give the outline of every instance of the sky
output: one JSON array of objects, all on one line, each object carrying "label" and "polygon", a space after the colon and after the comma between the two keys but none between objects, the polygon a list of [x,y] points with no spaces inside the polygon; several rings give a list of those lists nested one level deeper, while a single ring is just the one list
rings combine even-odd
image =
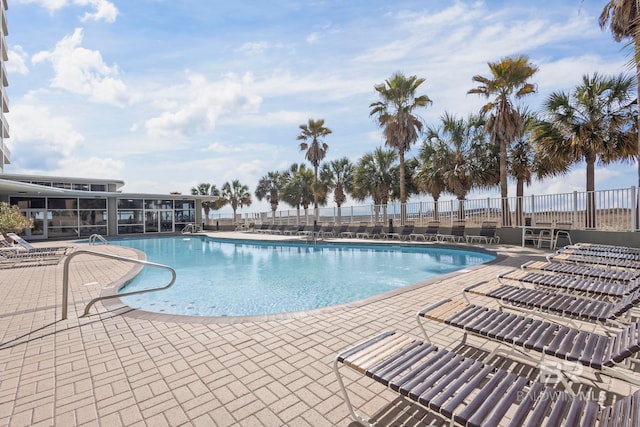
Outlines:
[{"label": "sky", "polygon": [[[461,116],[477,112],[486,100],[468,93],[474,75],[489,76],[488,62],[523,53],[540,69],[531,80],[538,90],[523,102],[536,111],[551,92],[575,88],[585,74],[631,74],[629,47],[615,42],[608,30],[601,30],[597,22],[605,0],[487,0],[483,1],[419,0],[274,0],[268,1],[170,0],[8,0],[8,81],[10,139],[5,140],[13,155],[5,173],[119,179],[126,181],[122,191],[158,194],[187,193],[201,182],[220,186],[236,178],[253,192],[259,179],[269,172],[288,169],[291,164],[307,162],[297,140],[300,125],[321,118],[332,131],[324,140],[329,146],[325,162],[347,156],[354,164],[364,154],[384,145],[382,134],[370,113],[370,104],[379,100],[373,87],[398,72],[426,79],[419,90],[434,102],[418,113],[427,125],[435,124],[445,111]],[[596,167],[596,190],[624,188],[639,184],[636,164],[616,164]],[[577,165],[567,176],[534,183],[525,189],[525,195],[585,191],[585,165]],[[267,203],[253,198],[253,204],[238,213],[268,210]],[[497,189],[476,196],[500,195]],[[417,155],[419,142],[408,156]],[[508,195],[516,195],[513,182]]]}]

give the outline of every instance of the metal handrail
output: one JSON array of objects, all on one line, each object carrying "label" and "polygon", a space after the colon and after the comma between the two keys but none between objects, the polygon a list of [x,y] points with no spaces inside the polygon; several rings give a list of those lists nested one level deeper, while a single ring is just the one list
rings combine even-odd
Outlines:
[{"label": "metal handrail", "polygon": [[89,245],[95,245],[97,240],[105,244],[108,244],[108,242],[106,238],[99,234],[92,234],[89,238]]},{"label": "metal handrail", "polygon": [[181,230],[182,235],[183,234],[192,233],[195,233],[199,231],[199,229],[197,225],[192,223],[188,224]]},{"label": "metal handrail", "polygon": [[78,255],[84,254],[113,259],[149,266],[163,268],[169,270],[172,275],[171,281],[166,285],[162,287],[146,289],[111,295],[102,296],[92,299],[86,306],[82,316],[86,316],[93,304],[101,300],[144,293],[166,289],[172,286],[176,279],[176,272],[172,267],[165,265],[142,260],[104,253],[86,250],[77,250],[67,256],[64,263],[63,278],[62,305],[62,320],[66,320],[68,311],[68,298],[69,276],[69,266],[71,259]]}]

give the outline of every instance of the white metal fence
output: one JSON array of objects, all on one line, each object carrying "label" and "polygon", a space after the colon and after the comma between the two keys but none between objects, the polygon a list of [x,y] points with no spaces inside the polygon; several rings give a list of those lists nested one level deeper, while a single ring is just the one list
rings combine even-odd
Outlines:
[{"label": "white metal fence", "polygon": [[[636,186],[624,189],[606,190],[591,192],[574,192],[561,194],[524,196],[519,200],[515,197],[508,197],[510,226],[531,225],[538,223],[570,223],[573,229],[594,229],[612,231],[638,231],[638,192]],[[406,222],[419,226],[426,226],[429,221],[437,220],[443,223],[464,219],[469,227],[473,227],[487,220],[496,220],[499,226],[503,226],[501,198],[485,198],[479,199],[432,201],[406,203]],[[360,205],[318,208],[317,222],[323,224],[388,224],[390,220],[397,226],[401,221],[401,207],[399,203],[390,203],[386,205]],[[292,209],[242,214],[236,222],[251,223],[301,224],[313,224],[316,218],[312,207],[308,211]],[[592,208],[588,209],[590,200]]]}]

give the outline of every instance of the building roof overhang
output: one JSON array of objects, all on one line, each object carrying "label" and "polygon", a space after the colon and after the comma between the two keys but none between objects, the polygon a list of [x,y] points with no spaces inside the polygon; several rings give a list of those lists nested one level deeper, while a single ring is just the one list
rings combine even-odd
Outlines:
[{"label": "building roof overhang", "polygon": [[4,179],[0,179],[0,195],[10,196],[39,197],[49,196],[54,197],[70,197],[103,198],[136,199],[140,198],[149,199],[184,200],[189,200],[216,201],[218,197],[214,196],[183,194],[159,194],[137,193],[106,192],[74,190],[39,185]]}]

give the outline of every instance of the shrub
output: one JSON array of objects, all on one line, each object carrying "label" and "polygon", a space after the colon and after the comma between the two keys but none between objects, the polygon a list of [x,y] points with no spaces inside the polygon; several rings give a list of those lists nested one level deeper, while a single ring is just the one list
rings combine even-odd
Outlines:
[{"label": "shrub", "polygon": [[25,228],[33,228],[33,219],[27,219],[19,210],[18,206],[14,205],[13,206],[6,202],[0,202],[0,232],[3,233],[10,233],[8,232],[18,233],[22,232]]}]

